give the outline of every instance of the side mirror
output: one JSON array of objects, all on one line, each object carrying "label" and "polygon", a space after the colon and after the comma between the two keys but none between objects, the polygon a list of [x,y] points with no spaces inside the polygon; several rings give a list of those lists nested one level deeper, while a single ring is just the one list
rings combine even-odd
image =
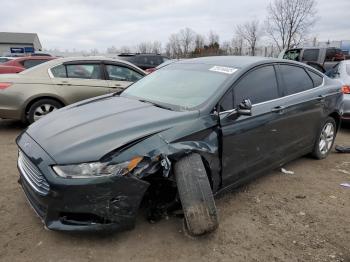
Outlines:
[{"label": "side mirror", "polygon": [[252,115],[252,104],[250,100],[251,99],[244,99],[238,106],[237,111],[239,115],[243,115],[250,116]]}]

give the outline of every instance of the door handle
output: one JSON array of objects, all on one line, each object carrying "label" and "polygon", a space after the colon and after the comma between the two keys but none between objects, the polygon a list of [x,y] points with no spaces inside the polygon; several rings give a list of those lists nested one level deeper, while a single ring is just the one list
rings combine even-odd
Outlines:
[{"label": "door handle", "polygon": [[70,86],[71,84],[67,81],[63,81],[59,83],[56,84],[59,85],[65,85]]},{"label": "door handle", "polygon": [[283,112],[285,108],[284,106],[277,106],[271,109],[273,110],[270,111],[277,113],[283,113]]},{"label": "door handle", "polygon": [[321,102],[325,102],[325,100],[326,96],[324,95],[319,95],[317,98],[317,100]]}]

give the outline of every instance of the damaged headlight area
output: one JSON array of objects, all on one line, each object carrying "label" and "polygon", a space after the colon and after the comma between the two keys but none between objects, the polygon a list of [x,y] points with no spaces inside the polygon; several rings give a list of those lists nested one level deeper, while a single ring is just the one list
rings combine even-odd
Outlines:
[{"label": "damaged headlight area", "polygon": [[72,165],[56,165],[52,167],[55,172],[59,177],[66,178],[88,178],[110,176],[124,176],[128,174],[136,168],[139,163],[144,159],[138,156],[131,159],[131,160],[116,164],[105,162],[96,162],[84,163]]}]

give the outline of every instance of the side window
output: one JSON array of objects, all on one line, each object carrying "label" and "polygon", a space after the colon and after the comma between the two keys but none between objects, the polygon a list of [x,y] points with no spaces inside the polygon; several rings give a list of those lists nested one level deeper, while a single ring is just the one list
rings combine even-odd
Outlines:
[{"label": "side window", "polygon": [[305,49],[303,55],[302,61],[310,61],[317,62],[318,60],[319,53],[319,49]]},{"label": "side window", "polygon": [[234,88],[234,101],[236,106],[245,99],[250,99],[253,105],[255,104],[278,98],[279,97],[278,90],[277,82],[275,72],[273,66],[265,66],[256,69],[244,76],[238,83]]},{"label": "side window", "polygon": [[280,65],[280,71],[282,75],[284,82],[284,95],[289,95],[304,91],[310,89],[314,87],[312,80],[303,68],[297,66],[287,65]]},{"label": "side window", "polygon": [[143,76],[135,71],[130,69],[126,67],[115,65],[106,65],[106,69],[108,76],[109,80],[124,81],[135,82],[142,78]]},{"label": "side window", "polygon": [[233,91],[231,87],[230,91],[227,92],[221,100],[219,104],[219,112],[222,112],[230,110],[234,108],[233,101]]},{"label": "side window", "polygon": [[319,75],[315,73],[310,70],[308,70],[308,72],[313,81],[314,85],[314,87],[316,87],[322,85],[323,81],[323,77],[322,77]]},{"label": "side window", "polygon": [[46,62],[48,60],[27,60],[23,61],[23,66],[27,69],[33,67],[42,63]]},{"label": "side window", "polygon": [[66,78],[67,76],[66,71],[66,67],[63,65],[59,65],[53,68],[51,68],[51,72],[54,77],[57,78]]},{"label": "side window", "polygon": [[68,64],[70,65],[66,65],[67,75],[68,78],[72,78],[89,79],[102,79],[101,76],[101,71],[100,64],[76,64],[72,65]]}]

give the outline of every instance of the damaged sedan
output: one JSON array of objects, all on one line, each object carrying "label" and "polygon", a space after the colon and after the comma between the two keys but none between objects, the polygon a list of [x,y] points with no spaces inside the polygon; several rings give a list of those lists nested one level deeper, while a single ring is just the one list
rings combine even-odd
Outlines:
[{"label": "damaged sedan", "polygon": [[331,149],[340,123],[343,94],[339,83],[325,76],[311,67],[297,62],[255,57],[231,57],[227,56],[190,59],[176,62],[161,69],[136,82],[120,94],[105,95],[80,102],[58,110],[32,124],[16,139],[19,149],[18,166],[20,177],[19,181],[30,203],[48,229],[68,231],[109,230],[133,229],[137,213],[141,206],[145,206],[150,220],[156,220],[164,214],[183,212],[185,229],[192,235],[201,235],[215,230],[219,223],[214,197],[303,155],[310,154],[317,159],[326,158]]}]

